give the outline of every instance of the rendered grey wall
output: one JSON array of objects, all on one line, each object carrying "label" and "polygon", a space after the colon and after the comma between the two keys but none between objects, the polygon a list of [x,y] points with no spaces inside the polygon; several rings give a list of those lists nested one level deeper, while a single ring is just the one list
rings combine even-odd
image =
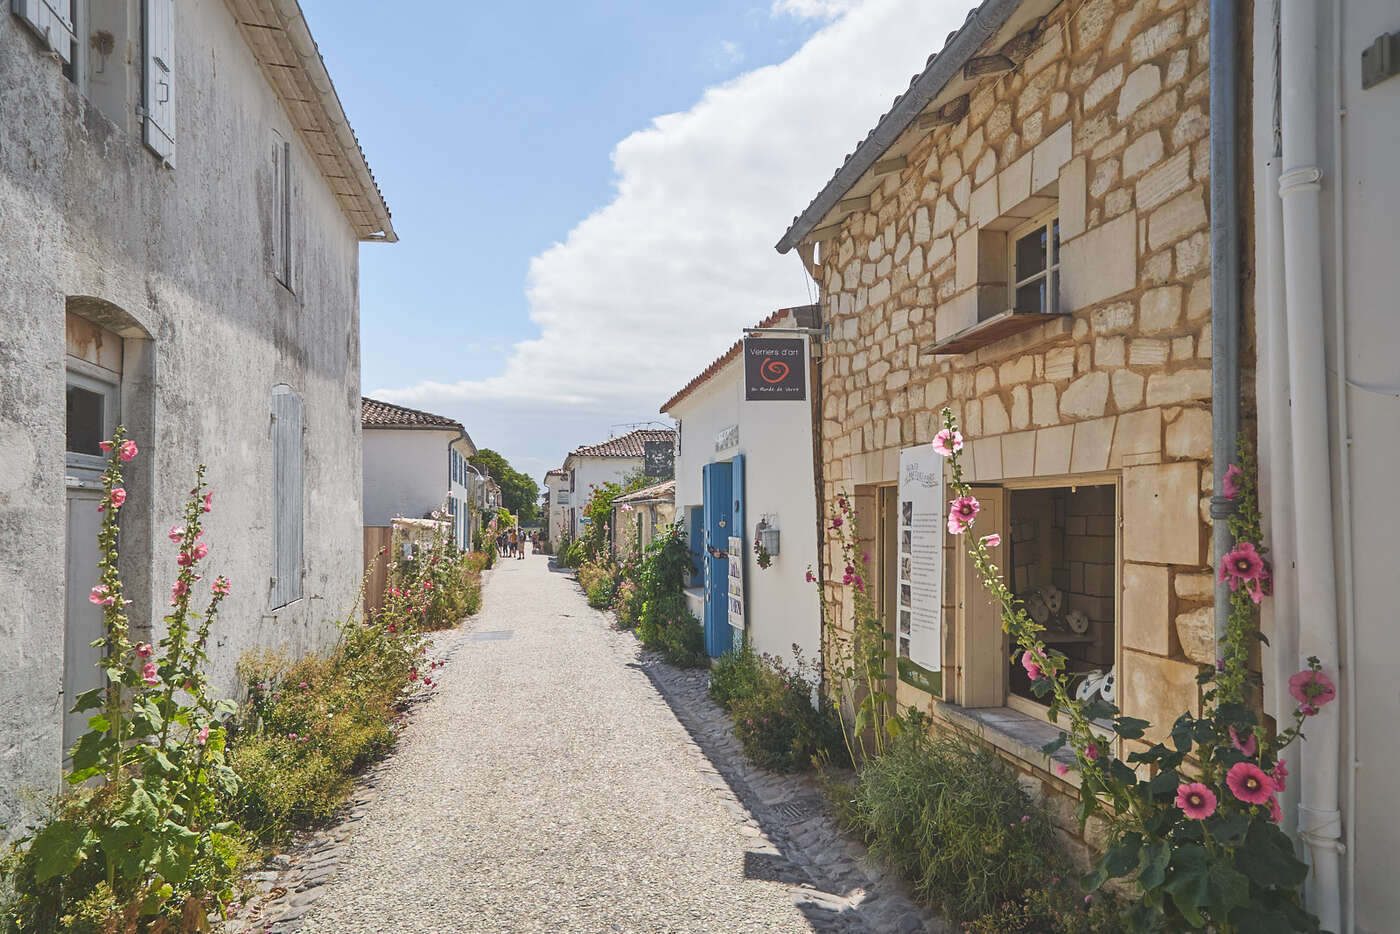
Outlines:
[{"label": "rendered grey wall", "polygon": [[[135,118],[120,128],[89,105],[6,7],[0,14],[0,476],[0,709],[0,824],[14,834],[28,790],[56,789],[60,762],[64,557],[65,298],[85,295],[128,335],[149,334],[147,343],[129,340],[123,410],[142,452],[129,479],[130,498],[123,509],[124,562],[134,598],[133,623],[158,632],[174,570],[172,545],[163,535],[176,522],[196,465],[205,462],[215,497],[206,537],[211,546],[206,575],[227,574],[234,587],[212,638],[212,675],[219,691],[233,693],[238,656],[260,645],[293,655],[330,646],[336,633],[332,620],[354,600],[362,565],[357,241],[220,0],[181,0],[176,17],[176,167],[166,169],[140,142]],[[274,612],[268,602],[273,555],[270,390],[280,382],[295,388],[304,403],[304,598]],[[273,130],[293,144],[295,295],[278,285],[271,272]]]}]

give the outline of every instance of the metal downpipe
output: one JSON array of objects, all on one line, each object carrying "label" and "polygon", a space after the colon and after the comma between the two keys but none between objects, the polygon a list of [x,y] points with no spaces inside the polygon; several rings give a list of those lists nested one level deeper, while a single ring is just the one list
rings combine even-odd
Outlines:
[{"label": "metal downpipe", "polygon": [[[1234,546],[1227,521],[1234,511],[1234,504],[1223,495],[1223,477],[1228,466],[1235,460],[1240,408],[1239,341],[1239,295],[1240,291],[1237,180],[1237,9],[1234,0],[1211,0],[1209,13],[1210,83],[1210,209],[1211,231],[1213,491],[1210,506],[1213,528],[1213,567],[1219,568],[1223,556]],[[1214,597],[1214,620],[1217,642],[1223,637],[1229,610],[1229,589],[1217,582]]]}]

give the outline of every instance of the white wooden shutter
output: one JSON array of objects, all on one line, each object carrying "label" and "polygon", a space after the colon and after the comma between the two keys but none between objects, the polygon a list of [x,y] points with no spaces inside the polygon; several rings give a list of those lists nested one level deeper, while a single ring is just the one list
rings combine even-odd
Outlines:
[{"label": "white wooden shutter", "polygon": [[50,48],[60,56],[64,62],[71,62],[75,35],[69,0],[11,0],[12,11],[44,40]]},{"label": "white wooden shutter", "polygon": [[302,597],[303,519],[302,461],[302,408],[298,396],[287,387],[279,386],[273,391],[274,543],[274,562],[272,586],[272,608],[281,607]]},{"label": "white wooden shutter", "polygon": [[172,162],[175,144],[174,35],[174,12],[175,0],[143,0],[144,91],[143,95],[144,125],[143,134],[145,143],[166,161]]}]

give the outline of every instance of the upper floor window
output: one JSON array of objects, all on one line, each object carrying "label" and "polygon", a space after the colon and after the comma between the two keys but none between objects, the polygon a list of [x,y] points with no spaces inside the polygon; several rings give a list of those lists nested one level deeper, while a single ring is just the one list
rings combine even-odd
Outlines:
[{"label": "upper floor window", "polygon": [[1051,314],[1056,312],[1059,274],[1059,220],[1054,214],[1044,215],[1027,225],[1015,230],[1010,238],[1010,268],[1008,279],[1012,284],[1014,310],[1019,313]]},{"label": "upper floor window", "polygon": [[275,609],[302,598],[303,537],[303,421],[301,400],[289,386],[280,385],[274,388],[272,396],[273,502],[274,516],[273,531],[274,559],[271,584],[271,606]]},{"label": "upper floor window", "polygon": [[100,472],[104,469],[106,459],[99,447],[100,442],[110,438],[116,427],[118,388],[115,383],[70,370],[67,375],[66,392],[66,460],[68,468]]},{"label": "upper floor window", "polygon": [[293,290],[292,237],[292,194],[291,147],[290,143],[274,130],[272,143],[273,161],[273,200],[272,205],[273,269],[276,280],[289,290]]}]

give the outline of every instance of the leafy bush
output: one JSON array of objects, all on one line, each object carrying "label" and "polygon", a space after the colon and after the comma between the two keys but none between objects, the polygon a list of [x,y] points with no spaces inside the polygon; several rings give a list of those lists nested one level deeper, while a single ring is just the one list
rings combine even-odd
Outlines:
[{"label": "leafy bush", "polygon": [[1042,813],[1032,805],[1013,774],[997,761],[993,752],[955,737],[931,738],[921,729],[908,729],[892,740],[885,754],[868,760],[859,774],[849,812],[874,857],[901,873],[925,902],[956,919],[975,918],[995,910],[1050,876],[1056,860],[1052,830]]},{"label": "leafy bush", "polygon": [[1053,876],[1042,884],[1027,890],[1020,897],[966,923],[964,929],[965,934],[1096,934],[1127,930],[1117,898],[1103,891],[1087,897],[1076,879]]},{"label": "leafy bush", "polygon": [[703,625],[683,607],[679,612],[658,623],[639,625],[637,632],[645,648],[659,652],[667,663],[682,668],[698,668],[708,666],[709,660],[705,647]]},{"label": "leafy bush", "polygon": [[619,575],[618,568],[605,560],[587,561],[578,568],[578,580],[587,595],[589,605],[594,608],[606,609],[612,606]]},{"label": "leafy bush", "polygon": [[735,736],[740,740],[749,759],[761,767],[780,772],[800,771],[810,768],[819,760],[828,761],[834,756],[843,758],[845,746],[839,722],[829,704],[823,699],[813,704],[814,685],[804,675],[800,661],[797,669],[790,669],[774,657],[757,655],[745,645],[716,661],[711,677],[710,696],[732,713]]},{"label": "leafy bush", "polygon": [[640,591],[635,581],[625,577],[618,586],[613,603],[620,628],[631,630],[635,629],[640,619],[641,609]]},{"label": "leafy bush", "polygon": [[585,560],[585,549],[581,539],[569,539],[560,549],[556,558],[556,565],[561,568],[570,569],[579,568]]},{"label": "leafy bush", "polygon": [[715,659],[712,665],[708,690],[709,697],[726,710],[731,710],[735,700],[753,695],[757,690],[762,671],[760,659],[746,640],[741,642],[740,647]]},{"label": "leafy bush", "polygon": [[[430,540],[414,548],[412,556],[399,558],[389,563],[388,590],[422,590],[427,599],[418,628],[433,630],[448,628],[457,624],[463,617],[479,611],[481,600],[481,571],[489,564],[489,556],[481,553],[460,551],[451,540],[448,523],[438,523]],[[404,540],[397,535],[390,553],[401,554]]]}]

